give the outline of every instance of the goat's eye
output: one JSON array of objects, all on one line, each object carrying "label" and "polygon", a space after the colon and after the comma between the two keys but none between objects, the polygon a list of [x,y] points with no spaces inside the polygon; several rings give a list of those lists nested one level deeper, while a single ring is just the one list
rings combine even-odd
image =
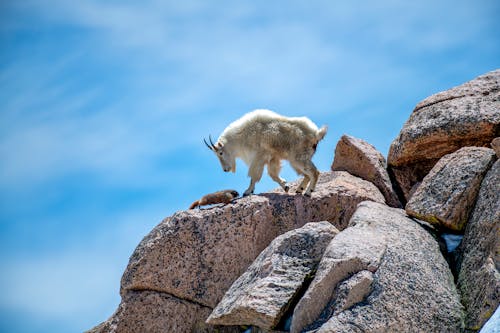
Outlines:
[{"label": "goat's eye", "polygon": [[219,152],[219,155],[222,156],[223,154],[223,152]]}]

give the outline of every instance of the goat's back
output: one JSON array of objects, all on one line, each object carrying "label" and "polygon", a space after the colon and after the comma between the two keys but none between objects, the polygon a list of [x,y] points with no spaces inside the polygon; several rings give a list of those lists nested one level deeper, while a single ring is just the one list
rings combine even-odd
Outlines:
[{"label": "goat's back", "polygon": [[273,137],[282,139],[284,135],[296,141],[297,139],[309,137],[314,140],[318,131],[318,127],[307,117],[286,117],[269,110],[256,110],[246,114],[242,117],[229,125],[222,135],[232,134],[233,135],[239,135],[248,139],[253,138],[271,139]]}]

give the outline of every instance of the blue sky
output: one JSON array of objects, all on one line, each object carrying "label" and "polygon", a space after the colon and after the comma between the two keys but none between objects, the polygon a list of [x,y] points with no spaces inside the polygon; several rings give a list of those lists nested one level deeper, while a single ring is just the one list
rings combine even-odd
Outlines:
[{"label": "blue sky", "polygon": [[[321,1],[115,1],[9,0],[0,3],[0,320],[1,332],[81,332],[110,317],[119,302],[119,282],[130,255],[143,236],[165,217],[186,207],[203,194],[224,188],[247,189],[246,167],[239,160],[236,174],[224,174],[215,156],[202,144],[202,137],[217,137],[230,122],[255,108],[268,108],[289,116],[307,116],[319,125],[328,124],[329,132],[313,159],[321,170],[329,169],[336,143],[343,132],[369,141],[386,156],[390,144],[417,103],[428,95],[450,88],[500,66],[500,2],[492,1]],[[277,187],[266,177],[257,185],[256,193]],[[297,177],[285,163],[282,175],[291,181]]]}]

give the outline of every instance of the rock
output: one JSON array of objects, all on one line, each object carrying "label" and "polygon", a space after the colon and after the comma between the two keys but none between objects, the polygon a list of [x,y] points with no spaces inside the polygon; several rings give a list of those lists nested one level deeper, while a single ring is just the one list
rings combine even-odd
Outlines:
[{"label": "rock", "polygon": [[405,209],[408,214],[424,221],[455,231],[462,231],[466,224],[469,214],[473,207],[483,177],[495,159],[495,155],[492,149],[480,147],[463,147],[455,152],[444,156],[432,169],[422,182],[407,204]]},{"label": "rock", "polygon": [[380,203],[363,202],[358,207],[350,222],[349,227],[341,232],[330,242],[320,263],[315,277],[308,289],[295,308],[292,320],[292,332],[315,330],[319,332],[460,332],[463,328],[463,311],[451,272],[440,251],[438,243],[421,225],[407,217],[403,210],[388,207]]},{"label": "rock", "polygon": [[155,332],[196,332],[207,331],[202,327],[196,327],[196,323],[191,320],[191,316],[200,317],[205,317],[210,314],[211,308],[206,307],[176,298],[167,294],[151,291],[130,291],[125,294],[122,301],[114,315],[107,321],[87,332],[90,333],[112,333],[123,332],[132,333]]},{"label": "rock", "polygon": [[413,185],[422,179],[442,156],[455,151],[464,146],[489,146],[492,139],[500,135],[500,70],[495,70],[455,88],[428,97],[417,105],[397,137],[392,143],[389,151],[388,160],[389,169],[393,176],[406,200]]},{"label": "rock", "polygon": [[371,288],[373,283],[373,273],[367,270],[361,270],[337,285],[333,292],[335,299],[330,301],[323,311],[317,323],[313,327],[318,326],[318,323],[323,323],[333,316],[336,315],[358,303],[362,302],[371,292]]},{"label": "rock", "polygon": [[468,329],[478,330],[486,321],[500,304],[500,194],[499,190],[500,178],[500,160],[497,160],[485,177],[481,185],[476,204],[466,227],[464,237],[458,248],[459,257],[458,270],[458,287],[462,297],[462,302],[466,308],[466,315],[465,322]]},{"label": "rock", "polygon": [[376,185],[384,196],[388,205],[394,207],[401,208],[402,206],[396,194],[393,189],[387,170],[386,161],[382,154],[373,146],[363,140],[352,137],[353,136],[343,135],[337,144],[335,151],[335,155],[333,163],[331,167],[332,171],[346,171],[353,175],[371,182]]},{"label": "rock", "polygon": [[497,158],[500,158],[500,137],[496,137],[498,138],[493,139],[491,143],[491,147],[493,148],[496,154]]},{"label": "rock", "polygon": [[[122,310],[119,320],[124,320],[133,307],[127,306],[128,293],[149,291],[168,295],[180,301],[185,301],[208,308],[207,312],[195,311],[185,318],[182,312],[175,316],[176,309],[162,309],[171,314],[170,318],[173,322],[179,320],[192,327],[201,327],[212,310],[222,298],[225,292],[274,238],[290,230],[303,226],[306,222],[329,221],[340,229],[345,228],[358,203],[365,200],[384,202],[383,196],[373,184],[344,172],[328,172],[320,175],[316,189],[311,198],[279,192],[267,193],[238,199],[234,204],[208,209],[181,211],[167,218],[152,230],[141,242],[132,255],[121,282]],[[164,303],[167,308],[174,303]]]},{"label": "rock", "polygon": [[322,174],[312,199],[304,196],[279,193],[270,193],[242,198],[232,205],[206,210],[193,210],[178,212],[158,225],[139,245],[132,256],[122,279],[122,291],[148,289],[161,291],[208,306],[215,307],[234,280],[240,276],[267,245],[277,236],[287,231],[303,226],[306,222],[329,221],[340,229],[345,228],[358,203],[367,199],[383,202],[383,198],[379,191],[370,183],[344,172]]},{"label": "rock", "polygon": [[276,238],[257,258],[242,276],[236,280],[209,317],[206,323],[218,325],[252,325],[268,330],[276,328],[289,306],[300,291],[304,284],[314,272],[326,247],[331,240],[339,231],[328,222],[307,223],[304,227],[290,231]]}]

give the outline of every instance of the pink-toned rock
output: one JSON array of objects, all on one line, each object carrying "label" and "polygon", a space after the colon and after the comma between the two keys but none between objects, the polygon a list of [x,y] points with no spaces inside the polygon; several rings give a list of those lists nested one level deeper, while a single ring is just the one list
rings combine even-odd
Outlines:
[{"label": "pink-toned rock", "polygon": [[131,258],[122,279],[122,293],[128,290],[142,290],[147,289],[166,292],[183,299],[188,299],[210,307],[215,307],[235,279],[241,275],[263,249],[275,238],[282,233],[302,226],[306,223],[325,220],[330,222],[340,229],[345,228],[358,203],[367,199],[384,203],[384,198],[373,184],[343,172],[322,173],[316,190],[311,198],[299,195],[276,192],[242,198],[233,204],[207,210],[191,210],[178,212],[161,223],[139,244]]},{"label": "pink-toned rock", "polygon": [[406,206],[406,212],[410,215],[435,225],[456,231],[463,231],[476,199],[482,179],[494,161],[495,155],[492,149],[480,147],[463,147],[456,152],[443,156],[424,179],[410,199]]},{"label": "pink-toned rock", "polygon": [[465,146],[489,146],[492,139],[500,135],[500,70],[495,70],[459,86],[443,92],[430,96],[418,104],[403,127],[397,138],[392,143],[389,151],[388,160],[389,169],[392,173],[405,199],[408,200],[410,191],[414,184],[422,180],[440,158],[445,155]]},{"label": "pink-toned rock", "polygon": [[386,169],[387,168],[386,161],[382,154],[373,146],[365,141],[348,135],[343,135],[337,144],[333,163],[331,167],[332,171],[346,171],[353,175],[371,182],[376,185],[384,196],[388,205],[392,207],[401,208],[402,206],[392,186],[392,184]]},{"label": "pink-toned rock", "polygon": [[109,320],[90,330],[86,333],[115,333],[124,332],[128,333],[161,332],[208,332],[207,328],[196,324],[192,321],[192,317],[205,317],[210,314],[211,308],[203,306],[179,299],[167,294],[151,291],[130,291],[125,294],[116,312]]},{"label": "pink-toned rock", "polygon": [[278,237],[261,253],[244,274],[237,279],[213,311],[206,323],[220,325],[252,325],[266,330],[275,329],[283,318],[282,318],[307,281],[309,276],[313,275],[327,245],[339,231],[328,222],[311,222],[300,228],[288,232]]},{"label": "pink-toned rock", "polygon": [[[165,219],[144,238],[131,256],[128,266],[122,277],[121,288],[122,302],[120,318],[127,318],[128,314],[135,316],[127,302],[129,293],[149,291],[168,295],[176,299],[199,305],[204,308],[213,309],[233,282],[242,274],[258,255],[276,237],[288,231],[303,226],[306,222],[329,221],[339,229],[345,228],[358,203],[365,200],[384,202],[383,196],[373,184],[344,172],[328,172],[320,175],[316,189],[311,198],[302,195],[288,194],[278,191],[238,199],[234,204],[208,209],[181,211]],[[168,309],[161,310],[168,312],[172,321],[181,321],[190,327],[203,327],[209,312]],[[186,311],[191,314],[187,316],[183,313],[176,315],[176,311]],[[115,321],[116,314],[110,321]],[[165,303],[169,308],[171,303]],[[132,322],[127,319],[117,319]]]}]

